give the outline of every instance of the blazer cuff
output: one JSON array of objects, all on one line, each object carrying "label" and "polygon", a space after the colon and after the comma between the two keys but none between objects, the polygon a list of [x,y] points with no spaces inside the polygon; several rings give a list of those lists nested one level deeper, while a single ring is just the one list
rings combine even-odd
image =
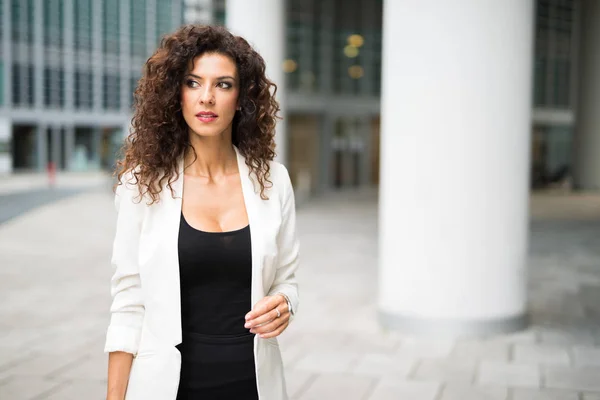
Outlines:
[{"label": "blazer cuff", "polygon": [[138,351],[139,343],[141,335],[141,330],[136,328],[125,326],[111,326],[108,327],[104,351],[106,353],[120,351],[136,355]]},{"label": "blazer cuff", "polygon": [[290,312],[291,316],[294,316],[295,312],[294,308],[289,298],[285,293],[281,292],[276,292],[275,295],[280,294],[278,295],[282,295],[285,299],[287,303],[289,312]]},{"label": "blazer cuff", "polygon": [[286,300],[289,304],[291,317],[294,317],[298,310],[298,297],[296,288],[294,286],[285,284],[281,284],[273,287],[267,295],[272,296],[276,294],[280,294],[284,296]]}]

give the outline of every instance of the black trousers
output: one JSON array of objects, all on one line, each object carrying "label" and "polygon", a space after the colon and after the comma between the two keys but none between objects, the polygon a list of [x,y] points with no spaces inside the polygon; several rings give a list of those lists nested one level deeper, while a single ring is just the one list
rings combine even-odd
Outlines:
[{"label": "black trousers", "polygon": [[258,396],[253,349],[253,343],[254,335],[250,333],[238,336],[213,336],[184,332],[182,342],[178,347],[182,356],[182,366],[177,400],[258,400]]}]

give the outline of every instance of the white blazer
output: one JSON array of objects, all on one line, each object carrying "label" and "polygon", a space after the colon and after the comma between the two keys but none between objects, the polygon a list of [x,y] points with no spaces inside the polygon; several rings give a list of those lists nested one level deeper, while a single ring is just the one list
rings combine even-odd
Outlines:
[{"label": "white blazer", "polygon": [[[111,282],[112,304],[104,352],[122,351],[134,354],[125,400],[175,400],[179,384],[181,355],[176,346],[182,342],[180,298],[180,283],[178,253],[178,237],[183,188],[183,158],[179,164],[180,177],[172,184],[174,198],[168,188],[163,189],[158,203],[148,206],[145,200],[137,201],[138,189],[131,181],[131,174],[122,181],[130,182],[119,186],[114,201],[118,212],[116,232],[113,247],[112,264],[115,269]],[[289,298],[294,312],[298,310],[298,292],[295,274],[298,264],[299,245],[295,229],[295,204],[293,190],[286,167],[276,162],[271,162],[270,181],[274,184],[265,190],[268,200],[261,200],[259,186],[255,175],[250,176],[244,158],[236,148],[237,159],[243,194],[248,216],[251,235],[252,273],[251,301],[253,305],[265,296],[281,292]],[[258,391],[260,400],[286,400],[287,396],[282,360],[277,338],[265,339],[254,336],[254,352]]]}]

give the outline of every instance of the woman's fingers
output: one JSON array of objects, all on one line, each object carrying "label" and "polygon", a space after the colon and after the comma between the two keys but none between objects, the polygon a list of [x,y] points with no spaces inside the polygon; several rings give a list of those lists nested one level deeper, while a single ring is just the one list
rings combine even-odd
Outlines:
[{"label": "woman's fingers", "polygon": [[276,319],[282,318],[285,314],[289,314],[287,303],[283,303],[285,304],[280,304],[271,310],[263,314],[252,320],[246,322],[245,327],[249,329],[263,325],[267,323]]},{"label": "woman's fingers", "polygon": [[288,313],[278,318],[276,318],[264,324],[255,327],[250,330],[251,333],[262,334],[271,332],[277,329],[281,325],[287,323],[289,320],[289,313]]},{"label": "woman's fingers", "polygon": [[283,296],[279,295],[269,296],[262,299],[254,306],[253,310],[246,315],[246,320],[245,327],[250,329],[258,325],[264,324],[278,317],[278,310],[280,316],[288,312],[289,312],[287,302]]},{"label": "woman's fingers", "polygon": [[261,338],[266,339],[278,336],[279,335],[286,329],[289,324],[289,318],[285,323],[281,324],[278,328],[273,331],[263,334],[260,335]]}]

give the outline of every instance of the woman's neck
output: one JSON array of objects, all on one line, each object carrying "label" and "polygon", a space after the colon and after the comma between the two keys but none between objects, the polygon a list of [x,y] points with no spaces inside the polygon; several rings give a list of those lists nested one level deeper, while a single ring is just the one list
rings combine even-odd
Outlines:
[{"label": "woman's neck", "polygon": [[226,135],[213,137],[200,137],[196,135],[192,135],[191,140],[192,149],[187,150],[185,157],[185,174],[196,177],[204,177],[212,180],[220,177],[237,173],[237,157],[231,140]]}]

